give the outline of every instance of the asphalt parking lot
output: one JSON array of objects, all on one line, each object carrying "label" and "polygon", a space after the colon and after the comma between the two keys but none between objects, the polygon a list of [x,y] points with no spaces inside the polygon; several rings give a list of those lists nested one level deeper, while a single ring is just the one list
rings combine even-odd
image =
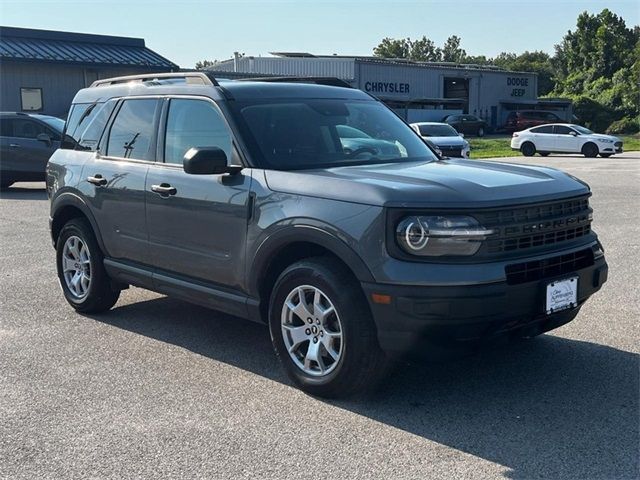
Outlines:
[{"label": "asphalt parking lot", "polygon": [[640,265],[640,222],[640,156],[637,152],[606,159],[586,159],[582,157],[514,158],[519,163],[544,164],[561,168],[589,182],[593,190],[594,224],[606,249],[611,274],[605,288],[588,303],[574,322],[538,339],[514,345],[494,346],[473,356],[447,362],[421,362],[402,365],[380,392],[365,398],[346,401],[323,401],[308,396],[290,386],[273,355],[267,328],[136,288],[125,291],[113,311],[96,317],[76,314],[64,301],[58,287],[47,224],[48,204],[42,184],[18,184],[0,196],[0,477],[5,478],[377,478],[554,478],[597,479],[639,478],[638,447],[640,443]]}]

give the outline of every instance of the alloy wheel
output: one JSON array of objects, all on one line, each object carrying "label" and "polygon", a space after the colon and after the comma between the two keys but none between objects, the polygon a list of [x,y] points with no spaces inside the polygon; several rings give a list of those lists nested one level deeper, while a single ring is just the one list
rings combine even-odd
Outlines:
[{"label": "alloy wheel", "polygon": [[70,236],[65,242],[62,254],[62,267],[65,283],[70,293],[78,300],[84,299],[88,294],[91,283],[91,272],[90,253],[84,241],[79,236]]},{"label": "alloy wheel", "polygon": [[337,366],[343,354],[344,349],[343,328],[337,311],[328,296],[318,288],[309,285],[295,287],[287,296],[282,307],[281,320],[281,330],[286,349],[295,365],[305,373],[312,376],[323,376],[332,372]]}]

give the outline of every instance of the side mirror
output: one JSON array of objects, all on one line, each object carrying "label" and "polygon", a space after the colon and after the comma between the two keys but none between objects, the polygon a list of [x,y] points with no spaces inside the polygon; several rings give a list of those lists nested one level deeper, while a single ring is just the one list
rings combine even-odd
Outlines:
[{"label": "side mirror", "polygon": [[464,133],[459,133],[459,136],[462,138],[464,138]]},{"label": "side mirror", "polygon": [[189,174],[201,175],[230,173],[233,174],[238,173],[242,168],[241,166],[227,165],[227,157],[225,152],[218,147],[193,147],[186,152],[183,159],[183,167],[185,172]]},{"label": "side mirror", "polygon": [[572,130],[569,134],[574,137],[575,137],[579,134],[577,132],[573,131]]},{"label": "side mirror", "polygon": [[52,140],[50,136],[46,133],[41,133],[37,135],[36,139],[44,143],[49,147],[52,145]]}]

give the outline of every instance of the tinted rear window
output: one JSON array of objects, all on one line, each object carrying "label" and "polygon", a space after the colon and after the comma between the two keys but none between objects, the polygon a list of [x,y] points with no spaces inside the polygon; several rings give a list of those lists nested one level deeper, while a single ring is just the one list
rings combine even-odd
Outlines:
[{"label": "tinted rear window", "polygon": [[545,126],[538,127],[531,129],[531,132],[534,133],[542,133],[549,134],[553,133],[553,127],[549,125]]},{"label": "tinted rear window", "polygon": [[107,150],[107,155],[117,157],[144,160],[152,160],[155,156],[154,145],[153,141],[155,129],[155,117],[159,102],[155,99],[136,99],[124,101],[112,125],[109,135]]},{"label": "tinted rear window", "polygon": [[80,135],[88,123],[91,115],[97,108],[99,104],[95,103],[90,103],[88,104],[76,104],[72,105],[65,124],[64,133],[64,141],[61,146],[61,148],[68,149],[74,149],[80,140]]},{"label": "tinted rear window", "polygon": [[97,147],[106,125],[116,105],[117,100],[111,100],[103,104],[98,104],[90,114],[91,119],[82,122],[83,127],[79,127],[80,133],[75,133],[79,139],[76,147],[77,149],[94,151]]}]

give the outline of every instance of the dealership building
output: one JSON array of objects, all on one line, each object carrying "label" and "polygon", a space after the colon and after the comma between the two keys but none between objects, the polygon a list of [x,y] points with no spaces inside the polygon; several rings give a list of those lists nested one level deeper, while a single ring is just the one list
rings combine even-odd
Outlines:
[{"label": "dealership building", "polygon": [[177,65],[146,47],[144,39],[8,27],[0,27],[0,110],[7,111],[39,113],[65,117],[75,93],[98,79],[133,74],[156,72],[168,72],[180,69]]},{"label": "dealership building", "polygon": [[384,59],[376,57],[326,56],[306,53],[274,52],[272,57],[258,57],[240,56],[214,64],[209,70],[219,77],[236,78],[259,76],[327,77],[338,78],[379,98],[409,122],[424,121],[441,121],[447,114],[462,113],[473,114],[486,120],[491,127],[496,128],[503,126],[510,111],[522,110],[540,110],[551,111],[567,121],[571,118],[571,101],[564,99],[539,99],[537,93],[537,73],[508,71],[495,67],[449,63],[417,62],[400,59]]}]

